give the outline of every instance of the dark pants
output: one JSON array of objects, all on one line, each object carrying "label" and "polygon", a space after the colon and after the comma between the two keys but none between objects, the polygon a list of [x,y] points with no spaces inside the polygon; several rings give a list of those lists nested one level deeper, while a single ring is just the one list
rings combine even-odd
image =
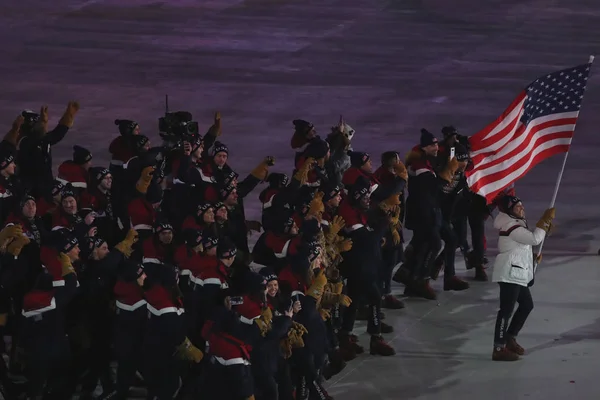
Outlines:
[{"label": "dark pants", "polygon": [[352,332],[355,322],[357,311],[361,304],[367,304],[369,307],[369,312],[367,330],[370,335],[379,335],[381,332],[381,293],[377,279],[365,279],[358,276],[352,276],[347,279],[348,296],[354,300],[343,312],[342,326],[341,331],[348,333]]},{"label": "dark pants", "polygon": [[467,236],[468,224],[468,218],[466,214],[464,215],[460,215],[452,217],[452,224],[457,241],[457,246],[460,247],[462,253],[465,257],[470,250],[470,246],[468,242]]},{"label": "dark pants", "polygon": [[252,371],[250,366],[239,364],[230,365],[226,366],[222,365],[211,356],[206,366],[206,374],[204,377],[204,388],[201,393],[202,398],[211,399],[236,400],[244,400],[254,394],[254,387]]},{"label": "dark pants", "polygon": [[82,392],[91,393],[95,390],[99,379],[105,392],[110,391],[112,385],[112,381],[110,372],[111,350],[111,338],[112,320],[106,316],[103,318],[99,318],[91,323],[88,327],[91,341],[85,361],[89,370],[88,374],[82,379]]},{"label": "dark pants", "polygon": [[256,400],[293,400],[293,386],[288,361],[280,357],[275,374],[269,374],[265,369],[257,368],[253,363],[252,367],[253,375],[256,388]]},{"label": "dark pants", "polygon": [[430,274],[434,267],[436,258],[441,248],[440,226],[423,226],[413,231],[413,240],[412,240],[415,256],[411,271],[414,279],[420,280],[430,278]]},{"label": "dark pants", "polygon": [[147,308],[143,306],[134,311],[126,311],[121,309],[117,309],[117,315],[115,321],[114,350],[117,363],[117,391],[120,396],[126,396],[135,379],[136,371],[141,367],[142,351],[142,347],[147,316]]},{"label": "dark pants", "polygon": [[456,249],[458,240],[451,223],[447,221],[443,221],[440,233],[441,234],[441,238],[444,242],[444,249],[440,257],[442,257],[444,261],[444,278],[448,279],[455,276],[455,267]]},{"label": "dark pants", "polygon": [[397,247],[392,244],[384,247],[381,251],[382,260],[380,268],[380,274],[382,293],[383,295],[387,295],[391,294],[391,285],[393,270],[396,265],[400,260],[400,258],[402,251],[402,247]]},{"label": "dark pants", "polygon": [[71,353],[68,339],[66,335],[61,337],[45,337],[45,332],[37,332],[31,335],[26,335],[24,342],[25,358],[26,364],[25,375],[28,379],[27,388],[27,392],[30,397],[35,398],[44,392],[51,393],[59,398],[68,398],[68,393],[72,385],[72,378],[69,373],[71,369]]},{"label": "dark pants", "polygon": [[[533,308],[533,300],[529,288],[515,284],[499,282],[500,290],[500,309],[498,313],[495,327],[494,344],[497,347],[503,347],[506,343],[507,337],[516,337],[522,328],[529,315]],[[513,311],[516,303],[518,303],[518,307],[513,316]]]},{"label": "dark pants", "polygon": [[473,260],[472,262],[480,264],[483,263],[483,259],[485,250],[485,220],[488,214],[485,198],[474,194],[470,210],[469,209],[468,220],[471,231],[473,252],[472,254]]}]

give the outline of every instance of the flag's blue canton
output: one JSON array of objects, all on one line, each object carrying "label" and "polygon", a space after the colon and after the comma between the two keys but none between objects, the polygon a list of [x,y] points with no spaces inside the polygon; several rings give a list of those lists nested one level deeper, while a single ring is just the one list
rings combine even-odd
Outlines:
[{"label": "flag's blue canton", "polygon": [[557,113],[561,113],[579,111],[589,75],[591,65],[590,63],[552,73],[538,79],[528,86],[526,90],[527,96],[524,105],[524,112],[520,120],[524,125],[528,125],[534,119]]}]

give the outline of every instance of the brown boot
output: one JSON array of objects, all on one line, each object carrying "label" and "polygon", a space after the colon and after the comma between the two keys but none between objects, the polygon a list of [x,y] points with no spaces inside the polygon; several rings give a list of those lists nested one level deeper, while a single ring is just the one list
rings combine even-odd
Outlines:
[{"label": "brown boot", "polygon": [[394,331],[394,327],[383,322],[380,323],[381,327],[381,333],[387,334],[395,332]]},{"label": "brown boot", "polygon": [[[354,335],[350,334],[340,333],[339,336],[340,349],[344,348],[343,349],[351,355],[354,354],[354,359],[357,354],[361,354],[364,353],[364,349],[358,342],[358,338]],[[345,359],[347,362],[351,360]]]},{"label": "brown boot", "polygon": [[435,291],[431,288],[430,283],[428,279],[427,279],[416,282],[415,286],[416,292],[418,297],[421,297],[430,300],[435,300],[437,299],[437,295]]},{"label": "brown boot", "polygon": [[356,358],[357,354],[355,350],[355,343],[351,341],[349,335],[340,334],[338,339],[339,341],[339,353],[343,360],[347,362],[352,360]]},{"label": "brown boot", "polygon": [[411,272],[402,264],[393,276],[392,280],[397,283],[400,283],[406,286],[410,281]]},{"label": "brown boot", "polygon": [[389,294],[384,296],[382,303],[382,307],[388,309],[401,309],[405,308],[405,304],[399,299],[395,296]]},{"label": "brown boot", "polygon": [[395,349],[385,342],[381,336],[371,336],[370,347],[370,354],[373,355],[388,356],[392,356],[396,354]]},{"label": "brown boot", "polygon": [[470,287],[468,283],[466,281],[462,280],[455,276],[452,276],[452,277],[444,279],[444,286],[443,290],[446,291],[460,291],[468,289]]},{"label": "brown boot", "polygon": [[483,265],[476,267],[476,271],[474,279],[477,281],[486,282],[488,281],[488,277]]},{"label": "brown boot", "polygon": [[506,347],[495,347],[493,353],[492,357],[493,361],[515,361],[519,360],[519,355],[511,351]]},{"label": "brown boot", "polygon": [[525,354],[525,349],[517,343],[515,337],[510,336],[512,337],[508,337],[506,347],[508,349],[514,353],[519,354],[517,355],[521,356]]}]

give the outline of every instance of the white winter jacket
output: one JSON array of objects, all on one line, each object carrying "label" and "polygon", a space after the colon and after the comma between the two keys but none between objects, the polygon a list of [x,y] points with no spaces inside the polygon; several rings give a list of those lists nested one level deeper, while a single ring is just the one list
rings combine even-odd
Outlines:
[{"label": "white winter jacket", "polygon": [[536,227],[533,232],[527,228],[525,220],[518,219],[501,212],[497,216],[494,221],[494,227],[499,230],[499,238],[498,245],[499,253],[495,259],[492,280],[494,282],[504,282],[527,286],[534,276],[533,246],[539,245],[545,237],[546,231]]}]

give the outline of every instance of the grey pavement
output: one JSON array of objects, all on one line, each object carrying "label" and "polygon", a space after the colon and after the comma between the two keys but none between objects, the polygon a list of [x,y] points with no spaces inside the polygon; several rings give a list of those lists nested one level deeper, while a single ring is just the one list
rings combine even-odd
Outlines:
[{"label": "grey pavement", "polygon": [[[108,140],[117,135],[114,118],[129,118],[139,121],[143,131],[157,141],[157,118],[163,113],[164,94],[170,94],[172,109],[187,109],[207,128],[216,109],[223,113],[223,141],[230,145],[233,167],[244,174],[266,155],[275,155],[278,170],[290,172],[294,153],[289,147],[293,118],[310,119],[324,135],[342,114],[357,131],[354,147],[378,156],[384,150],[407,151],[417,140],[421,126],[437,132],[443,125],[453,124],[466,134],[474,133],[496,118],[524,86],[541,74],[584,62],[600,48],[600,8],[595,0],[490,0],[483,2],[460,0],[317,0],[173,0],[169,1],[121,0],[4,1],[0,8],[0,119],[7,128],[21,109],[50,105],[51,123],[57,121],[69,99],[78,99],[82,106],[75,127],[55,150],[56,162],[69,157],[73,143],[90,146],[97,164],[106,164]],[[398,350],[398,356],[384,359],[362,356],[329,382],[330,393],[340,399],[481,399],[525,398],[530,399],[600,399],[597,381],[600,355],[600,272],[596,251],[600,245],[598,172],[600,80],[591,78],[557,202],[557,233],[547,241],[544,262],[533,290],[536,307],[519,340],[531,353],[516,364],[491,363],[493,321],[497,307],[497,288],[492,284],[474,283],[469,292],[442,294],[439,304],[409,299],[406,310],[389,312],[387,320],[397,331],[389,337]],[[562,158],[558,156],[542,163],[516,185],[534,220],[549,203]],[[247,204],[253,217],[258,217],[257,192]],[[497,234],[490,230],[488,236],[492,260]],[[458,274],[467,274],[461,259]]]}]

